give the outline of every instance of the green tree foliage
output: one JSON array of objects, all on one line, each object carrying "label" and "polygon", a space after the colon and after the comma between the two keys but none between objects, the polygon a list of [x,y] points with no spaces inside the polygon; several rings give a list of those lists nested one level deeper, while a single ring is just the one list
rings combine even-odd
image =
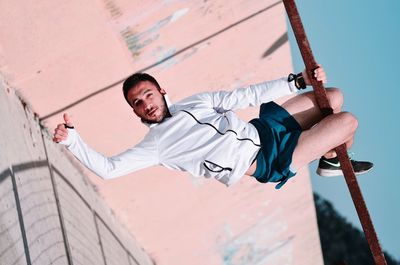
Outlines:
[{"label": "green tree foliage", "polygon": [[[368,244],[366,240],[363,232],[356,228],[351,224],[335,210],[331,203],[314,192],[314,199],[316,210],[320,237],[324,261],[324,265],[373,265],[375,264]],[[395,259],[385,252],[385,257],[388,265],[400,265],[400,262],[395,260]]]}]

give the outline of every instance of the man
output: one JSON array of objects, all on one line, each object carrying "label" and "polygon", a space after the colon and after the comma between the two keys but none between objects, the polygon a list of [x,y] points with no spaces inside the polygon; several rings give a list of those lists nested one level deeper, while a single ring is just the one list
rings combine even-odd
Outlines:
[{"label": "man", "polygon": [[[310,78],[315,78],[319,81],[326,82],[326,76],[323,68],[319,66],[312,77],[307,76],[306,70],[299,74],[234,90],[195,94],[175,104],[170,103],[165,91],[152,76],[144,73],[135,73],[124,81],[123,90],[125,98],[135,113],[150,129],[142,141],[133,147],[115,156],[106,157],[87,146],[74,128],[68,115],[64,114],[64,124],[59,124],[55,130],[53,141],[65,145],[85,166],[104,179],[114,178],[144,168],[155,165],[162,165],[168,168],[189,172],[194,176],[203,176],[207,178],[214,178],[228,186],[238,182],[243,175],[253,176],[260,182],[275,182],[278,189],[295,175],[297,170],[320,157],[317,173],[323,176],[334,176],[342,174],[334,148],[344,143],[349,149],[352,144],[355,131],[357,127],[357,120],[351,113],[341,112],[343,97],[340,91],[334,88],[327,89],[327,95],[335,114],[323,118],[312,92],[303,93],[289,99],[281,107],[272,101],[278,98],[295,93],[310,84]],[[233,110],[247,107],[261,105],[259,118],[246,122],[238,118]],[[372,163],[351,160],[356,174],[365,173],[373,167]]]}]

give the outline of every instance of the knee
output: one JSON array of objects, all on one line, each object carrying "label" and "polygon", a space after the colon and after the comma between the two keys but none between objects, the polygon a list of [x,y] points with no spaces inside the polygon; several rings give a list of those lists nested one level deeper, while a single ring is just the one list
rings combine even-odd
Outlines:
[{"label": "knee", "polygon": [[332,106],[333,110],[337,110],[340,111],[341,107],[342,109],[344,99],[342,91],[338,88],[328,88],[327,91],[327,96],[331,105],[331,108]]},{"label": "knee", "polygon": [[341,125],[349,131],[349,133],[353,134],[356,130],[358,126],[358,119],[352,114],[348,112],[341,112],[341,113],[336,114],[340,116],[340,121]]}]

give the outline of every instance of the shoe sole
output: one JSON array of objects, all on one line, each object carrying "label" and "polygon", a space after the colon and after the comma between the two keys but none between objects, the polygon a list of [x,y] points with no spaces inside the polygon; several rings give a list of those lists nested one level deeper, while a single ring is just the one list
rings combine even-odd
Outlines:
[{"label": "shoe sole", "polygon": [[[343,174],[342,170],[330,170],[322,169],[318,168],[316,172],[319,175],[323,177],[330,177],[343,176]],[[356,175],[361,175],[366,173],[373,169],[372,168],[372,166],[370,169],[360,172],[354,174]]]}]

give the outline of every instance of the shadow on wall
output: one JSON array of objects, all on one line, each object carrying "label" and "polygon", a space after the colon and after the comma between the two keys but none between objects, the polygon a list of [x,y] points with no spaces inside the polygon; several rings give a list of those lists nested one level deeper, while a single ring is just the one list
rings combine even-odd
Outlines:
[{"label": "shadow on wall", "polygon": [[[199,40],[194,42],[187,46],[176,51],[175,50],[168,54],[158,61],[141,69],[139,69],[135,72],[143,72],[147,71],[168,61],[182,54],[211,39],[216,37],[225,32],[255,17],[280,4],[281,4],[281,0],[276,2],[244,18],[239,20],[216,32]],[[39,119],[43,121],[83,102],[114,87],[122,83],[127,77],[123,78],[107,86],[89,94],[61,108],[43,116]],[[276,40],[266,51],[261,57],[261,60],[269,56],[288,41],[288,36],[286,32]],[[140,38],[140,33],[138,37],[132,33],[123,32],[122,35],[127,41],[128,49],[131,43],[130,42],[136,43]],[[139,49],[144,44],[135,44],[134,53],[138,52],[138,45]],[[160,24],[165,23],[161,21]]]},{"label": "shadow on wall", "polygon": [[[118,244],[112,248],[121,248],[126,254],[126,264],[140,264],[125,247],[107,224],[74,187],[60,171],[46,160],[40,160],[14,165],[0,173],[0,186],[2,187],[0,197],[2,204],[0,211],[0,222],[1,226],[0,233],[1,237],[0,258],[1,264],[14,264],[22,262],[24,258],[27,264],[31,264],[36,263],[41,256],[48,256],[52,263],[61,258],[71,264],[73,260],[80,261],[79,263],[88,264],[87,261],[95,262],[92,257],[83,255],[81,247],[86,248],[97,247],[81,241],[81,246],[71,246],[68,239],[70,237],[79,237],[82,239],[87,236],[85,229],[78,229],[79,227],[84,228],[87,224],[74,223],[69,216],[76,215],[74,219],[80,219],[79,211],[87,211],[91,213],[93,221],[93,228],[96,232],[96,239],[94,243],[98,243],[101,250],[102,264],[106,264],[107,259],[103,241],[105,236],[100,234],[105,229],[113,238]],[[46,199],[40,201],[36,198],[45,192],[42,191],[33,191],[23,197],[19,195],[20,184],[18,180],[19,173],[39,168],[47,168],[50,172],[53,200]],[[86,209],[77,209],[72,210],[65,199],[73,197],[72,196],[79,198]],[[48,207],[47,204],[55,204],[56,209],[50,214],[46,216],[35,215],[36,210],[43,207]],[[32,255],[30,249],[41,247],[36,245],[40,243],[41,239],[46,239],[48,247],[35,250],[37,255]],[[59,221],[56,227],[40,225],[46,219],[58,219]],[[59,248],[57,252],[64,253],[56,257],[50,257],[52,253],[52,248]],[[27,234],[35,234],[35,226],[40,226],[40,234],[36,234],[33,238],[28,238]],[[60,188],[60,181],[65,186],[69,188],[74,194],[65,194],[66,190]],[[24,221],[25,215],[34,215],[33,220],[28,222]],[[56,233],[60,233],[63,242],[57,241]],[[19,229],[20,234],[16,237],[9,234],[15,234]],[[14,221],[11,222],[9,217],[14,215]],[[68,226],[75,227],[69,231]],[[15,203],[10,203],[14,197]],[[130,263],[130,259],[135,263]],[[82,233],[77,236],[76,233]],[[48,241],[49,238],[54,240]],[[9,259],[13,256],[13,260]],[[10,189],[3,189],[7,187]]]},{"label": "shadow on wall", "polygon": [[115,264],[128,265],[154,265],[153,261],[138,244],[126,229],[116,221],[110,210],[96,193],[85,176],[81,173],[76,165],[51,140],[46,129],[41,127],[28,107],[5,83],[0,80],[0,117],[2,121],[0,144],[1,151],[0,155],[0,265],[37,264],[41,265],[52,264],[103,264],[111,265]]}]

